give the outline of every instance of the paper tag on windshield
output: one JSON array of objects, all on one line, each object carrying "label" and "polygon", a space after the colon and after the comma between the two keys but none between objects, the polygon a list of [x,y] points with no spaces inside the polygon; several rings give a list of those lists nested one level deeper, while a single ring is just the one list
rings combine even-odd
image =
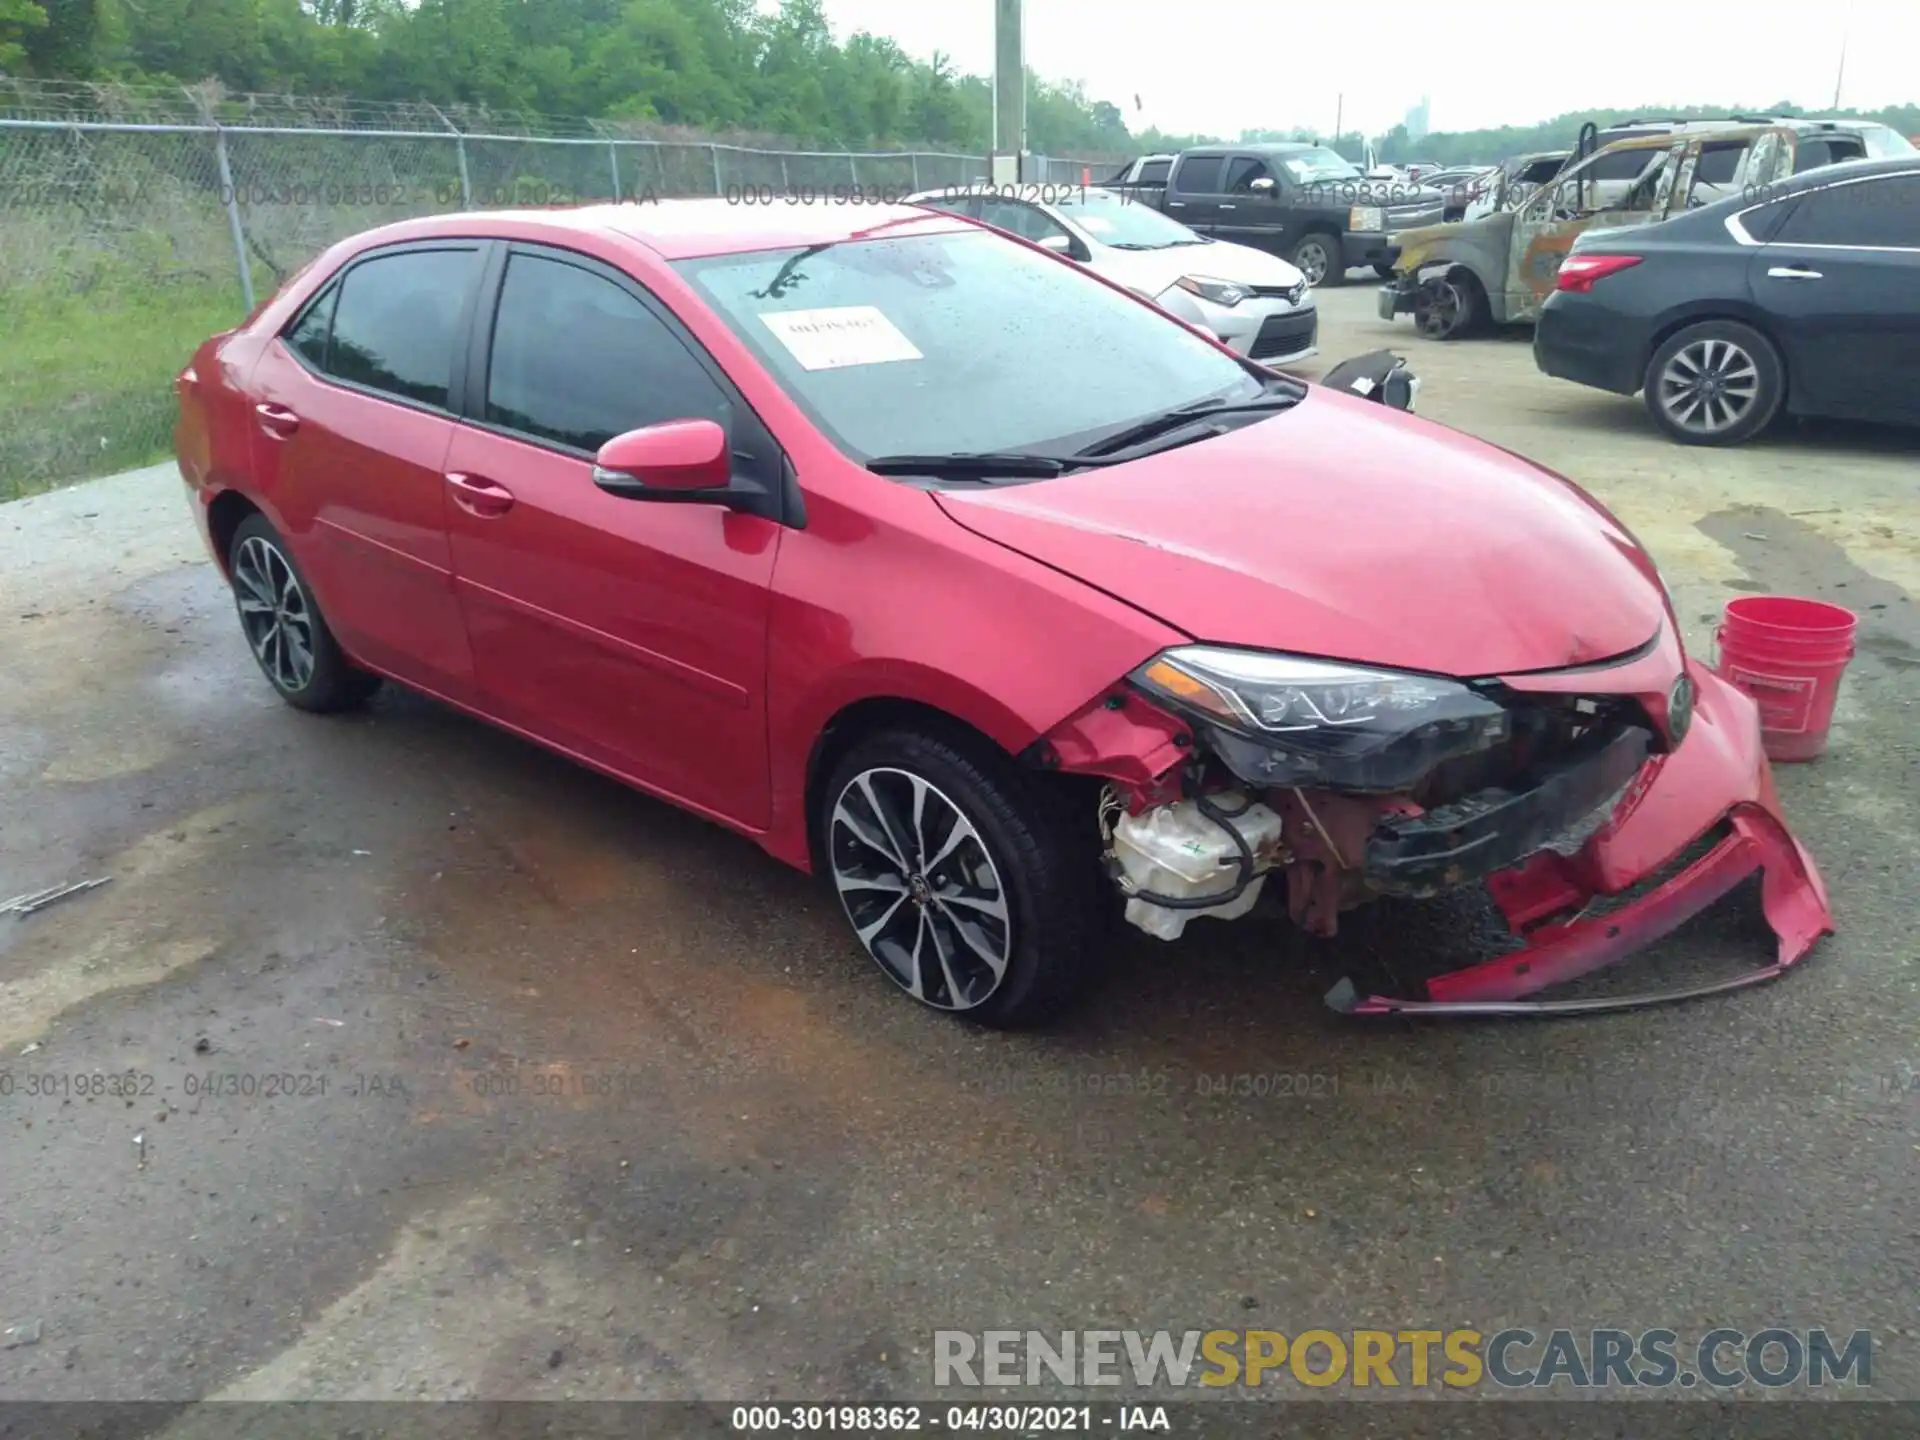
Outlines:
[{"label": "paper tag on windshield", "polygon": [[862,365],[924,359],[923,353],[877,308],[872,306],[849,306],[764,314],[759,317],[804,368],[811,371]]}]

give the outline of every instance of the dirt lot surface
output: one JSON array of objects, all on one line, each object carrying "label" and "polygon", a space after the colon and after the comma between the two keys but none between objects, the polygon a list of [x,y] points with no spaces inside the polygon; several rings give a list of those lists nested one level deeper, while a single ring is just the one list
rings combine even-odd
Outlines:
[{"label": "dirt lot surface", "polygon": [[[1661,561],[1699,649],[1725,599],[1761,589],[1832,597],[1863,617],[1828,757],[1780,775],[1791,816],[1828,875],[1841,931],[1787,981],[1725,999],[1586,1022],[1409,1027],[1343,1023],[1319,999],[1357,957],[1460,944],[1466,920],[1444,906],[1356,921],[1338,943],[1304,943],[1275,921],[1198,925],[1174,946],[1134,934],[1115,946],[1101,992],[1052,1034],[984,1035],[916,1010],[868,969],[825,893],[739,840],[428,702],[388,691],[363,716],[323,721],[280,706],[256,672],[167,467],[0,506],[0,897],[107,874],[101,889],[0,928],[0,1321],[36,1339],[0,1351],[0,1398],[930,1397],[934,1328],[1524,1326],[1873,1329],[1876,1393],[1919,1400],[1920,971],[1914,964],[1920,674],[1920,440],[1854,430],[1801,430],[1725,453],[1666,443],[1637,404],[1539,377],[1523,338],[1437,345],[1373,318],[1371,285],[1323,294],[1323,361],[1394,343],[1423,376],[1422,412],[1570,474],[1616,508]],[[1637,964],[1640,972],[1759,959],[1764,932],[1743,904],[1713,913]],[[101,1094],[94,1074],[132,1077],[134,1095]],[[1234,1077],[1288,1077],[1237,1096]]]}]

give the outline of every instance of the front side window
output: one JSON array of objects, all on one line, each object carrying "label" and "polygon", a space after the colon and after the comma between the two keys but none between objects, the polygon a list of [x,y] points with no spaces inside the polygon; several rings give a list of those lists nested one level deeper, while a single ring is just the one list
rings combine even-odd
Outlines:
[{"label": "front side window", "polygon": [[375,257],[352,266],[341,283],[325,360],[326,371],[338,379],[441,409],[448,408],[454,341],[478,266],[477,249],[414,251]]},{"label": "front side window", "polygon": [[724,255],[677,262],[676,267],[832,441],[857,461],[883,455],[1075,448],[1090,438],[1188,401],[1259,393],[1260,383],[1239,363],[1171,317],[998,235],[979,231],[847,240],[818,249]]},{"label": "front side window", "polygon": [[507,264],[494,328],[484,415],[489,423],[590,454],[617,434],[672,419],[705,418],[730,426],[730,402],[677,336],[632,294],[599,275],[564,261],[516,253]]},{"label": "front side window", "polygon": [[1273,180],[1272,172],[1263,160],[1253,157],[1236,157],[1231,163],[1227,174],[1226,191],[1233,194],[1252,194],[1253,182],[1258,179]]}]

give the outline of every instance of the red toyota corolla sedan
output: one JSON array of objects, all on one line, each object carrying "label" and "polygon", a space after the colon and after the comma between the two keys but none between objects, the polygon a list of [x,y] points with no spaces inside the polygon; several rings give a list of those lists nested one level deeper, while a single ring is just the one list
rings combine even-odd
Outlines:
[{"label": "red toyota corolla sedan", "polygon": [[[783,861],[830,876],[855,935],[886,976],[923,1004],[1005,1027],[1042,1021],[1078,986],[1110,910],[1167,939],[1193,918],[1244,913],[1273,876],[1297,922],[1324,936],[1355,902],[1487,886],[1512,925],[1513,951],[1426,981],[1424,996],[1372,996],[1343,981],[1328,1000],[1346,1011],[1516,1011],[1595,1003],[1525,1000],[1663,935],[1758,870],[1778,955],[1728,985],[1779,974],[1832,925],[1817,870],[1783,823],[1750,701],[1686,655],[1657,568],[1626,529],[1573,484],[1483,442],[1243,361],[1142,300],[1024,241],[911,207],[742,206],[690,201],[409,221],[335,245],[238,329],[208,340],[179,379],[178,453],[197,519],[235,594],[241,626],[265,676],[293,706],[325,712],[363,701],[384,677],[425,692],[750,836]],[[1594,919],[1587,907],[1633,887],[1643,892]]]}]

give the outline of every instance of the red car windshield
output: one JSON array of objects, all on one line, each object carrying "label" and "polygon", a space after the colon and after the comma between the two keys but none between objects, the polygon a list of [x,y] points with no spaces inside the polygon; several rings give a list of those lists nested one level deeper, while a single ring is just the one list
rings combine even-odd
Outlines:
[{"label": "red car windshield", "polygon": [[813,250],[754,252],[682,261],[676,265],[830,439],[856,461],[903,452],[936,454],[1071,449],[1077,439],[1205,398],[1252,396],[1263,388],[1246,367],[1178,322],[1046,255],[983,231],[840,242]]}]

